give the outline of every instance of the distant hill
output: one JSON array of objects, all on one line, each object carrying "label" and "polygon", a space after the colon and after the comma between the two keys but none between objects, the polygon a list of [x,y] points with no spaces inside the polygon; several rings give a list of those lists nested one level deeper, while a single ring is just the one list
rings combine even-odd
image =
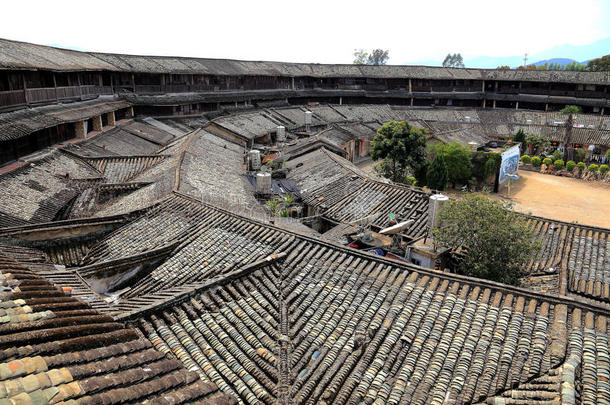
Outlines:
[{"label": "distant hill", "polygon": [[[576,61],[586,64],[589,60],[603,56],[610,53],[610,37],[585,45],[572,45],[566,44],[553,47],[541,52],[534,54],[528,56],[528,64],[532,64],[529,61],[538,61],[533,64],[556,63],[567,64]],[[491,57],[487,56],[471,57],[464,55],[464,63],[467,68],[495,68],[499,66],[508,66],[515,68],[523,64],[523,55],[517,56],[503,56]],[[442,59],[440,60],[424,60],[408,64],[419,64],[433,66],[442,66]],[[443,59],[445,55],[440,55]]]},{"label": "distant hill", "polygon": [[552,58],[550,59],[540,60],[540,61],[533,63],[533,65],[538,66],[540,66],[546,64],[552,64],[567,65],[577,61],[573,59],[565,58]]}]

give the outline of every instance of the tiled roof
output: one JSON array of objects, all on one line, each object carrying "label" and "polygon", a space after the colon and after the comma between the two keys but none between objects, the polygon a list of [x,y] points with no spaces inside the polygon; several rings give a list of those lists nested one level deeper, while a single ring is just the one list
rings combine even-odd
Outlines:
[{"label": "tiled roof", "polygon": [[[132,321],[159,350],[176,355],[184,364],[245,403],[270,403],[289,399],[294,403],[357,403],[364,401],[387,403],[471,403],[498,396],[498,401],[523,398],[531,403],[545,404],[549,401],[579,397],[583,403],[598,403],[609,396],[603,376],[610,371],[605,355],[608,351],[606,311],[566,298],[557,298],[488,282],[426,270],[297,235],[267,251],[280,256],[254,255],[225,271],[207,272],[207,268],[225,269],[218,261],[218,248],[234,256],[236,247],[254,249],[255,240],[239,239],[249,234],[268,236],[279,231],[202,205],[202,215],[219,217],[218,222],[235,229],[229,241],[219,231],[187,244],[197,249],[182,254],[181,265],[157,279],[158,289],[139,290],[143,295],[127,297],[117,306],[127,312],[118,317]],[[204,224],[200,232],[217,225]]]},{"label": "tiled roof", "polygon": [[288,164],[292,169],[288,177],[294,180],[300,188],[303,201],[316,209],[318,213],[338,222],[349,223],[377,214],[372,224],[380,228],[386,227],[388,215],[393,212],[399,220],[416,219],[405,231],[405,235],[413,237],[422,236],[425,232],[429,195],[417,189],[395,184],[378,181],[360,171],[349,162],[326,150],[320,149],[292,160]]},{"label": "tiled roof", "polygon": [[92,117],[123,108],[129,107],[129,103],[112,99],[101,99],[97,100],[78,102],[66,104],[58,104],[46,106],[23,109],[14,112],[0,113],[0,141],[5,141],[19,138],[25,136],[42,129],[55,126],[61,124],[85,120]]},{"label": "tiled roof", "polygon": [[610,82],[607,72],[542,71],[450,68],[437,67],[388,65],[384,66],[323,64],[231,60],[158,56],[146,56],[83,52],[8,40],[0,38],[0,69],[23,69],[65,71],[83,70],[186,74],[194,73],[224,75],[240,75],[330,77],[350,77],[408,78],[457,80],[493,80],[556,81],[604,84]]},{"label": "tiled roof", "polygon": [[0,299],[0,402],[8,404],[51,404],[60,403],[79,404],[140,402],[173,403],[196,402],[214,404],[234,404],[233,399],[219,392],[213,383],[199,379],[197,374],[186,369],[182,363],[155,349],[150,342],[140,337],[137,332],[92,309],[85,303],[69,296],[6,255],[0,254],[0,278],[3,288]]}]

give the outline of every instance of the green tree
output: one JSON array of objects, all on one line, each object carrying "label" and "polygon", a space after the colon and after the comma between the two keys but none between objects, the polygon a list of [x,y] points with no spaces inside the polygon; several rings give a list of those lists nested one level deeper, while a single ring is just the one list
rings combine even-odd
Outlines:
[{"label": "green tree", "polygon": [[426,158],[425,144],[426,146],[426,130],[422,128],[418,128],[410,125],[408,121],[391,121],[379,128],[376,135],[371,142],[371,157],[373,160],[388,159],[390,164],[389,173],[392,180],[398,182],[402,181],[405,177],[408,171],[416,172],[425,162]]},{"label": "green tree", "polygon": [[457,53],[453,54],[447,54],[442,64],[443,67],[449,67],[464,68],[465,66],[463,60],[463,59],[460,53]]},{"label": "green tree", "polygon": [[463,254],[458,260],[458,272],[471,276],[516,285],[524,274],[523,268],[535,255],[540,249],[540,242],[536,240],[536,233],[529,228],[524,217],[511,210],[512,206],[497,200],[493,200],[483,196],[471,195],[459,200],[452,200],[445,204],[439,214],[439,224],[431,230],[433,237],[439,244],[455,251],[460,248]]},{"label": "green tree", "polygon": [[372,65],[385,65],[389,58],[389,50],[378,49],[374,49],[369,53],[362,49],[356,49],[353,54],[354,58],[353,64]]},{"label": "green tree", "polygon": [[441,154],[437,154],[429,167],[427,175],[428,186],[433,189],[443,191],[445,188],[449,177],[448,172],[448,168],[443,155]]},{"label": "green tree", "polygon": [[568,118],[565,123],[564,149],[564,160],[573,159],[573,148],[567,146],[573,142],[571,142],[573,129],[573,119],[574,114],[578,114],[581,112],[581,108],[575,105],[566,105],[560,112],[560,113],[568,115]]},{"label": "green tree", "polygon": [[516,134],[512,137],[513,142],[521,144],[520,149],[522,154],[524,152],[526,147],[527,147],[526,142],[526,135],[523,129],[519,129]]},{"label": "green tree", "polygon": [[531,133],[526,135],[526,143],[530,146],[531,150],[531,156],[536,155],[540,149],[549,145],[550,144],[546,137],[542,135],[538,135]]},{"label": "green tree", "polygon": [[472,175],[471,152],[469,148],[457,142],[452,142],[447,144],[439,143],[435,145],[433,150],[435,156],[442,155],[446,164],[448,172],[448,181],[452,183],[454,187],[459,182],[463,183],[469,180]]},{"label": "green tree", "polygon": [[587,65],[586,69],[589,71],[610,71],[610,55],[605,55],[605,56],[591,60],[587,63]]}]

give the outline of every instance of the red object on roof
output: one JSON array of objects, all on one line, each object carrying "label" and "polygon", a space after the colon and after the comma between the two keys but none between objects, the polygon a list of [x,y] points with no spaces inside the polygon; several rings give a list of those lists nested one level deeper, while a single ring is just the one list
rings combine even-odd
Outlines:
[{"label": "red object on roof", "polygon": [[264,157],[262,161],[263,164],[267,163],[269,161],[279,157],[280,155],[279,153],[275,153],[273,154],[269,154]]}]

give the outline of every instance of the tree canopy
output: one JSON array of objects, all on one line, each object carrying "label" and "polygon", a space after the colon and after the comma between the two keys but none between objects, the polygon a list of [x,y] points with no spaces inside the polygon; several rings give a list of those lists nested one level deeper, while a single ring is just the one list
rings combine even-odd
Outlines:
[{"label": "tree canopy", "polygon": [[463,59],[460,53],[457,53],[453,54],[447,54],[442,64],[443,67],[451,67],[464,68],[465,66],[463,60]]},{"label": "tree canopy", "polygon": [[590,60],[587,64],[587,70],[592,71],[610,71],[610,54],[602,57]]},{"label": "tree canopy", "polygon": [[426,155],[425,147],[426,141],[426,129],[412,126],[408,121],[391,121],[379,128],[376,135],[371,142],[371,156],[372,160],[388,159],[389,163],[388,171],[392,180],[399,182],[404,179],[409,169],[414,172],[418,170],[425,163]]},{"label": "tree canopy", "polygon": [[519,129],[512,139],[515,143],[521,143],[521,147],[520,148],[522,154],[525,150],[526,146],[526,135],[523,129]]},{"label": "tree canopy", "polygon": [[432,229],[432,234],[437,243],[455,251],[460,249],[463,254],[458,260],[458,272],[471,276],[516,285],[524,274],[522,268],[540,249],[540,242],[536,240],[536,234],[527,225],[525,218],[512,211],[511,206],[497,200],[493,200],[483,196],[471,195],[459,200],[452,200],[446,203],[439,212],[439,224]]},{"label": "tree canopy", "polygon": [[526,135],[526,142],[531,148],[531,153],[532,155],[536,155],[538,153],[539,149],[545,147],[549,145],[549,141],[548,140],[545,136],[541,135],[537,135],[533,133],[530,133]]},{"label": "tree canopy", "polygon": [[445,188],[448,181],[448,171],[444,156],[441,154],[437,154],[428,169],[427,176],[427,181],[429,187],[436,190],[443,191]]},{"label": "tree canopy", "polygon": [[374,49],[369,53],[362,49],[358,49],[353,52],[354,58],[353,64],[376,65],[385,65],[389,58],[389,50],[378,49]]},{"label": "tree canopy", "polygon": [[572,153],[573,154],[572,150],[568,148],[568,145],[572,143],[573,121],[573,115],[581,112],[581,107],[574,105],[566,105],[560,112],[560,113],[569,115],[566,121],[565,126],[564,147],[565,145],[564,154],[564,160],[569,160],[573,159]]},{"label": "tree canopy", "polygon": [[468,181],[471,177],[472,171],[471,156],[471,152],[469,148],[457,142],[452,142],[447,144],[439,143],[434,146],[433,151],[435,156],[442,155],[446,164],[448,173],[448,181],[454,185],[459,182],[463,183]]}]

